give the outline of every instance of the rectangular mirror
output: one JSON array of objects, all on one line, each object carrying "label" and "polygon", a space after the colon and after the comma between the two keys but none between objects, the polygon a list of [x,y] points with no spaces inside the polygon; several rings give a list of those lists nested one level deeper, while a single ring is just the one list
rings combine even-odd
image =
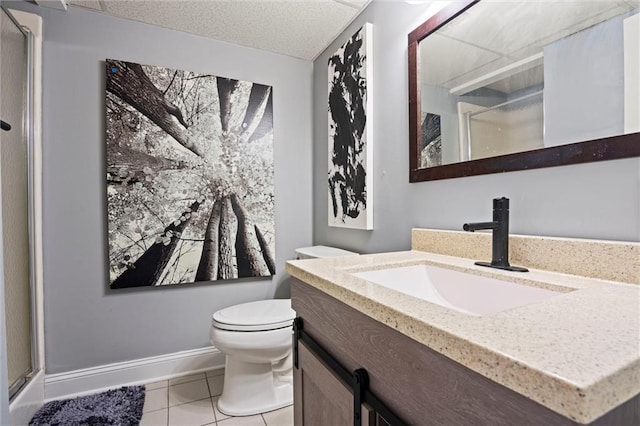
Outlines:
[{"label": "rectangular mirror", "polygon": [[577,1],[557,2],[516,0],[506,1],[484,0],[453,2],[409,34],[410,166],[410,182],[422,181],[640,156],[640,19],[640,0]]}]

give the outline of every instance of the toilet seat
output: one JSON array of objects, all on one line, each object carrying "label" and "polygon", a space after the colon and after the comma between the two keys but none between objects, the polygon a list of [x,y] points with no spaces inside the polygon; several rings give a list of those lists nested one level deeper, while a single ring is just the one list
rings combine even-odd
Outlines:
[{"label": "toilet seat", "polygon": [[283,328],[291,326],[296,314],[291,308],[291,301],[288,299],[276,299],[272,300],[264,300],[236,305],[218,311],[213,314],[212,323],[213,327],[224,330],[233,331],[265,331]]}]

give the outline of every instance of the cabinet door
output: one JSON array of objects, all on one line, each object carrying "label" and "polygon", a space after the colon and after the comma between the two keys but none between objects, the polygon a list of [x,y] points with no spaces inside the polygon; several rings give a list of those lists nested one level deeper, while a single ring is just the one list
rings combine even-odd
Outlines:
[{"label": "cabinet door", "polygon": [[[299,426],[323,426],[327,425],[340,426],[353,425],[353,396],[350,386],[335,376],[326,364],[309,350],[302,340],[298,342],[298,369],[294,368],[294,425]],[[362,426],[371,426],[375,425],[375,413],[368,406],[362,405]]]}]

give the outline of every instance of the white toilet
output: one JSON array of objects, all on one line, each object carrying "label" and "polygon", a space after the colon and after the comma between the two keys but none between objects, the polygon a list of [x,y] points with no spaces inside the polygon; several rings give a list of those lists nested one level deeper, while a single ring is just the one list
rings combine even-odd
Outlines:
[{"label": "white toilet", "polygon": [[[223,390],[216,407],[223,413],[232,416],[247,416],[278,409],[293,404],[292,367],[292,324],[296,314],[291,308],[291,299],[276,299],[245,303],[225,308],[214,313],[210,333],[210,340],[213,345],[226,355],[226,362]],[[351,255],[355,253],[344,250],[322,246],[314,246],[296,250],[298,259]]]}]

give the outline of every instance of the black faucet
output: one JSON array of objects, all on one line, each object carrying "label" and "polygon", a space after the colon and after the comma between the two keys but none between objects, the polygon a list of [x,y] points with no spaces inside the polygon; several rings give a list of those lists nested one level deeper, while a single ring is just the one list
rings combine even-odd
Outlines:
[{"label": "black faucet", "polygon": [[475,262],[476,265],[491,267],[505,270],[521,272],[528,272],[528,269],[510,265],[508,260],[509,248],[508,250],[509,230],[509,198],[502,197],[493,199],[493,222],[465,223],[462,230],[471,232],[488,229],[492,230],[492,262]]}]

